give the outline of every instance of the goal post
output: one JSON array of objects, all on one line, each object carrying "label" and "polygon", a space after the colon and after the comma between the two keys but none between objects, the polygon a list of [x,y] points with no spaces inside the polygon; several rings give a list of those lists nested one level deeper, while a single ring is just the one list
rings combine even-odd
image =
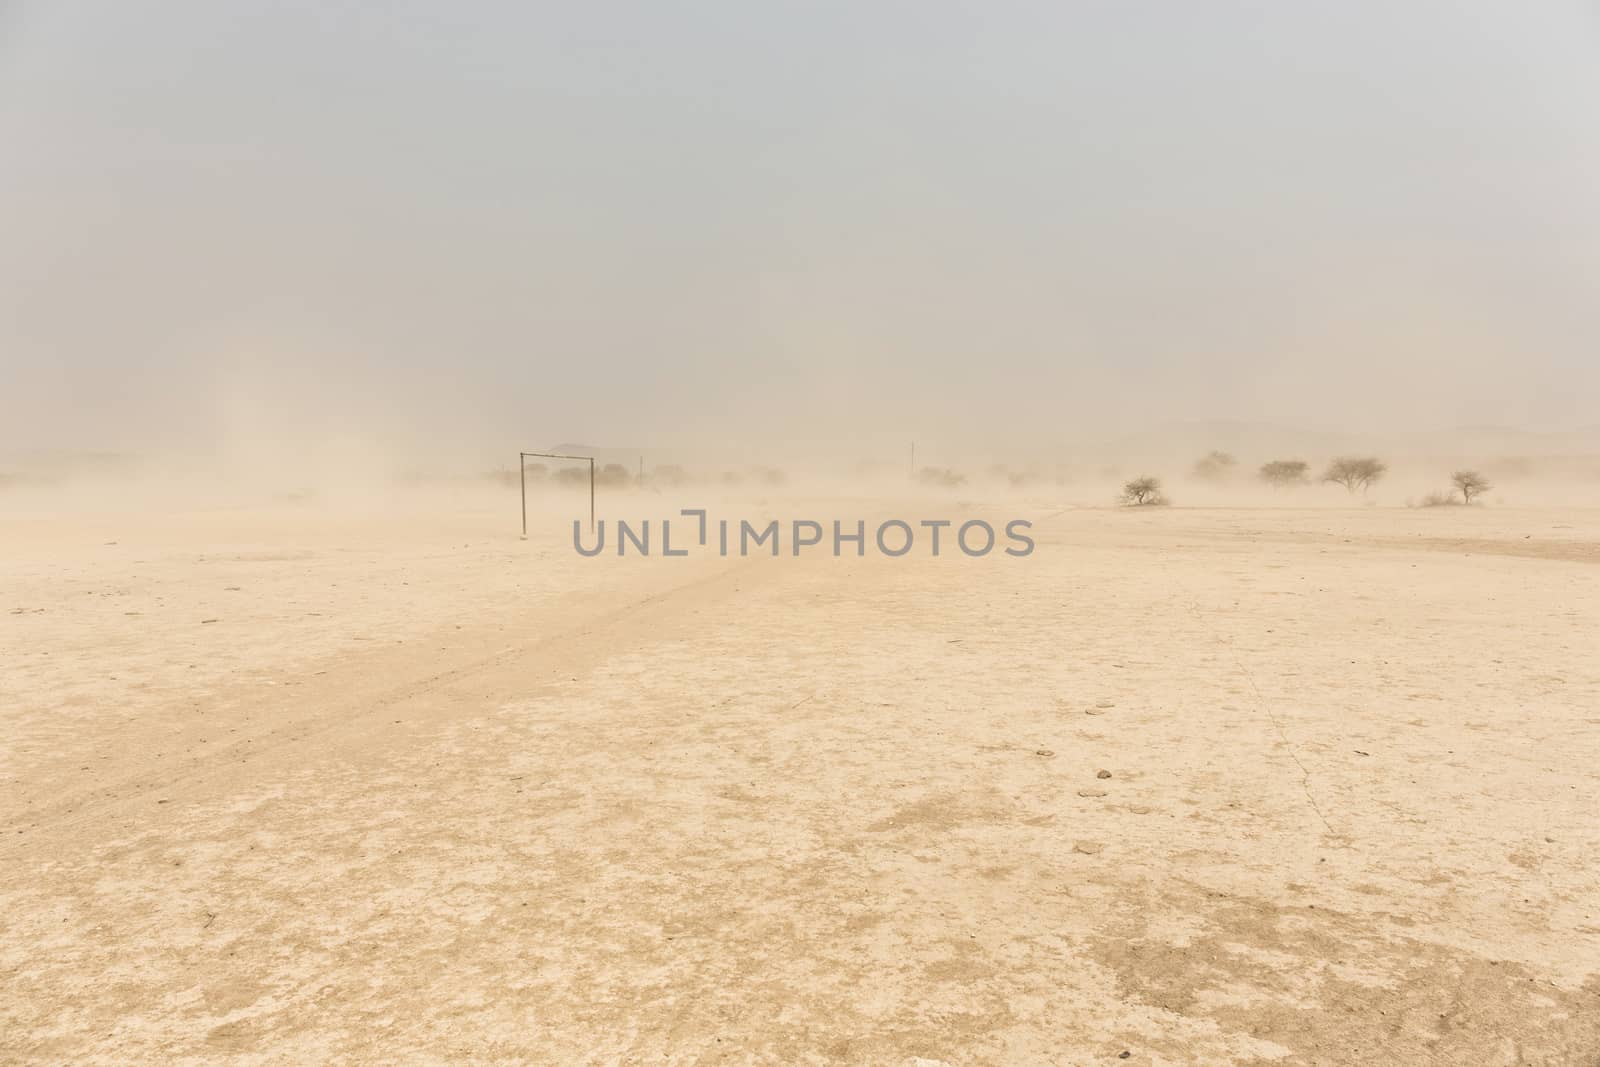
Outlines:
[{"label": "goal post", "polygon": [[524,451],[519,453],[519,480],[521,499],[522,539],[527,539],[527,521],[526,460],[530,457],[577,461],[587,461],[589,468],[590,527],[592,532],[595,525],[595,458],[591,456],[583,456]]}]

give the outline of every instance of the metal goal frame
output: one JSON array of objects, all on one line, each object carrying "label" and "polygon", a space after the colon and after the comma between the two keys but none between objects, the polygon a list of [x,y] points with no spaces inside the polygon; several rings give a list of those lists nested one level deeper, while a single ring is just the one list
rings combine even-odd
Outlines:
[{"label": "metal goal frame", "polygon": [[595,457],[523,451],[519,453],[519,480],[521,499],[522,538],[527,539],[527,524],[526,459],[530,457],[578,461],[587,461],[589,469],[590,528],[593,532],[595,525]]}]

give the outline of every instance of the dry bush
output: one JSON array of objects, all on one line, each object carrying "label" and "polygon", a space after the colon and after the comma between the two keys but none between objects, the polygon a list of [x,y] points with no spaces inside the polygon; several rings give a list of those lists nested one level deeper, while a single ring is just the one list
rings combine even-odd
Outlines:
[{"label": "dry bush", "polygon": [[1445,506],[1455,506],[1457,502],[1453,495],[1449,493],[1435,491],[1424,495],[1419,506],[1427,508]]},{"label": "dry bush", "polygon": [[1231,476],[1237,465],[1237,459],[1228,452],[1214,450],[1197,460],[1192,469],[1192,473],[1195,478],[1205,481],[1222,481]]},{"label": "dry bush", "polygon": [[1462,494],[1463,502],[1468,505],[1472,504],[1474,498],[1493,488],[1492,484],[1478,472],[1470,470],[1458,470],[1452,474],[1451,479],[1454,486]]},{"label": "dry bush", "polygon": [[990,480],[1004,483],[1012,488],[1024,488],[1046,483],[1046,476],[1034,466],[1017,471],[1004,464],[993,464],[985,470],[985,477]]},{"label": "dry bush", "polygon": [[1388,466],[1379,459],[1372,457],[1339,457],[1332,461],[1323,475],[1322,481],[1343,485],[1352,495],[1358,488],[1364,492],[1386,472]]},{"label": "dry bush", "polygon": [[1258,477],[1264,482],[1275,487],[1280,488],[1307,484],[1309,477],[1309,465],[1303,460],[1275,460],[1265,464],[1258,470]]},{"label": "dry bush", "polygon": [[1162,492],[1160,480],[1154,477],[1146,476],[1128,481],[1124,484],[1120,502],[1128,506],[1159,506],[1169,504],[1168,500]]},{"label": "dry bush", "polygon": [[925,485],[946,488],[953,488],[965,484],[966,476],[947,468],[940,468],[924,467],[917,475],[918,481]]}]

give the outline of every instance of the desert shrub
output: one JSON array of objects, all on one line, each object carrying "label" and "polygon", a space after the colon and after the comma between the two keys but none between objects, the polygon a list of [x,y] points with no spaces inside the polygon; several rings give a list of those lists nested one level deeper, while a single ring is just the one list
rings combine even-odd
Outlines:
[{"label": "desert shrub", "polygon": [[1427,494],[1421,499],[1420,506],[1426,508],[1455,505],[1457,502],[1451,493],[1434,491]]},{"label": "desert shrub", "polygon": [[1331,462],[1323,475],[1323,481],[1342,485],[1352,494],[1358,489],[1364,492],[1386,472],[1388,466],[1379,459],[1371,457],[1338,457]]},{"label": "desert shrub", "polygon": [[1005,464],[996,463],[989,466],[984,473],[985,478],[997,482],[1003,483],[1013,488],[1021,488],[1041,484],[1045,481],[1045,476],[1035,467],[1016,470]]},{"label": "desert shrub", "polygon": [[1237,466],[1237,459],[1228,452],[1214,450],[1201,457],[1194,465],[1191,472],[1195,478],[1205,481],[1222,481],[1229,477]]},{"label": "desert shrub", "polygon": [[1473,501],[1474,497],[1478,496],[1492,488],[1491,483],[1478,472],[1470,470],[1458,470],[1452,474],[1451,479],[1454,486],[1462,495],[1463,503],[1470,505]]},{"label": "desert shrub", "polygon": [[947,468],[938,468],[926,467],[918,472],[918,481],[925,485],[946,488],[953,488],[965,484],[966,476]]},{"label": "desert shrub", "polygon": [[1279,488],[1306,484],[1309,476],[1309,465],[1303,460],[1276,460],[1265,464],[1258,470],[1258,477],[1268,484]]},{"label": "desert shrub", "polygon": [[1147,475],[1129,481],[1124,484],[1120,502],[1129,506],[1161,506],[1169,502],[1162,492],[1159,479]]}]

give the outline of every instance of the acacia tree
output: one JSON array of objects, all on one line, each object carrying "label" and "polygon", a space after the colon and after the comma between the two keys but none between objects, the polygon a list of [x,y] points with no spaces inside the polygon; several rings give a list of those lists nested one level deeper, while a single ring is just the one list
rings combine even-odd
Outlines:
[{"label": "acacia tree", "polygon": [[1161,490],[1161,484],[1158,478],[1145,476],[1128,481],[1123,488],[1121,499],[1124,504],[1131,506],[1150,506],[1163,505],[1168,502]]},{"label": "acacia tree", "polygon": [[1461,492],[1464,503],[1470,505],[1475,497],[1487,491],[1492,488],[1491,483],[1478,472],[1470,470],[1458,470],[1451,475],[1452,483]]},{"label": "acacia tree", "polygon": [[1278,460],[1265,463],[1258,472],[1260,479],[1276,487],[1283,487],[1304,484],[1308,481],[1308,464],[1301,460]]},{"label": "acacia tree", "polygon": [[1340,457],[1332,460],[1323,476],[1323,481],[1343,485],[1351,495],[1358,489],[1364,492],[1386,472],[1387,465],[1375,457]]}]

